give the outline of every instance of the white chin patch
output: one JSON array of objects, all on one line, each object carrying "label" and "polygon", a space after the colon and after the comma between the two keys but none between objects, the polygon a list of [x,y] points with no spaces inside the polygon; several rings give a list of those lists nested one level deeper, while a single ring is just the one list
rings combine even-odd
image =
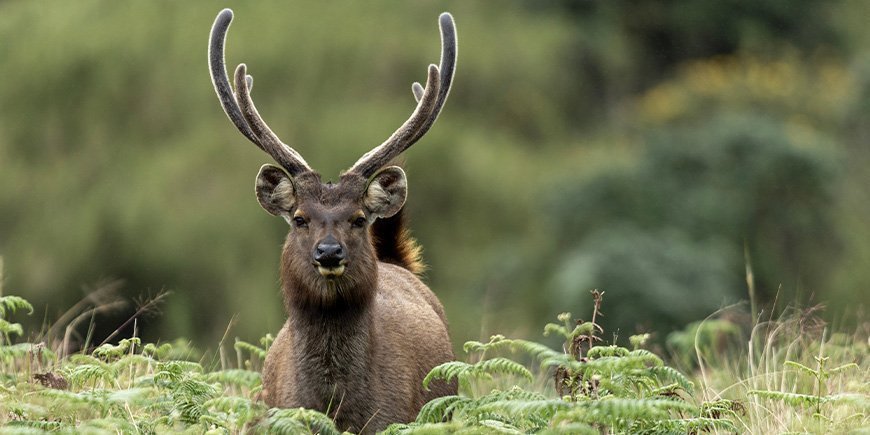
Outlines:
[{"label": "white chin patch", "polygon": [[320,274],[324,277],[329,278],[333,278],[342,276],[345,270],[345,265],[341,265],[333,268],[329,268],[318,266],[318,270]]}]

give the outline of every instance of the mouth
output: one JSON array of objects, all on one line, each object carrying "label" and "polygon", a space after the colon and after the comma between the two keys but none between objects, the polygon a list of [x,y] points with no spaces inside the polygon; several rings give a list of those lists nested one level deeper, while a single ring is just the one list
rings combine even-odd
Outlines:
[{"label": "mouth", "polygon": [[343,275],[345,271],[345,266],[346,265],[342,264],[337,266],[331,267],[326,267],[318,265],[317,268],[318,272],[325,278],[335,278],[339,277]]}]

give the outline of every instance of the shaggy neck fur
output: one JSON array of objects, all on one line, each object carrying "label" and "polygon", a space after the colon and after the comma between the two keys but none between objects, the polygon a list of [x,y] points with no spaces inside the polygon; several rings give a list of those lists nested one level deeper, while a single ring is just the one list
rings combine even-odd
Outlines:
[{"label": "shaggy neck fur", "polygon": [[339,278],[328,280],[319,275],[309,263],[293,253],[287,242],[282,257],[282,283],[285,305],[291,325],[294,366],[298,368],[294,374],[297,391],[304,391],[302,407],[324,411],[334,418],[338,427],[356,432],[362,429],[360,422],[366,422],[377,413],[369,386],[372,385],[371,371],[374,316],[372,307],[377,286],[377,261],[372,247],[370,254],[357,259],[354,269]]},{"label": "shaggy neck fur", "polygon": [[295,365],[299,370],[294,374],[299,391],[304,391],[308,402],[301,405],[307,408],[323,410],[336,420],[338,427],[354,431],[362,430],[362,424],[377,413],[369,386],[374,382],[370,378],[372,371],[373,316],[370,303],[363,306],[335,308],[328,310],[316,311],[293,308],[289,317],[295,332],[293,342]]}]

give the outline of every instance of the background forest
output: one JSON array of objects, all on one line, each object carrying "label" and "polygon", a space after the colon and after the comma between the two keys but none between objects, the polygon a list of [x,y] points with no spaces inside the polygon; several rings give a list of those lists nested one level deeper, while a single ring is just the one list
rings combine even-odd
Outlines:
[{"label": "background forest", "polygon": [[[656,331],[662,336],[731,303],[747,299],[746,264],[751,264],[759,306],[828,303],[830,315],[844,322],[868,296],[870,253],[870,39],[868,2],[795,0],[569,1],[249,2],[231,5],[237,14],[226,45],[229,66],[245,62],[256,79],[254,95],[264,119],[329,180],[396,129],[415,107],[409,84],[424,80],[425,66],[438,60],[437,15],[446,9],[455,15],[460,43],[456,79],[444,113],[428,135],[406,153],[410,192],[407,208],[429,267],[425,280],[444,302],[455,344],[501,332],[515,336],[538,336],[539,326],[559,312],[590,313],[589,289],[598,288],[608,295],[603,324],[622,338],[639,331]],[[21,294],[43,310],[29,320],[49,325],[96,288],[113,289],[128,304],[107,304],[99,298],[85,302],[109,307],[95,315],[97,342],[123,324],[137,309],[136,301],[170,290],[161,312],[138,316],[138,334],[149,340],[189,337],[202,347],[214,346],[232,322],[231,334],[249,340],[277,330],[284,319],[277,279],[279,252],[288,225],[262,211],[253,196],[253,180],[260,165],[271,160],[237,133],[219,107],[206,69],[206,42],[212,21],[225,2],[0,1],[0,241],[5,293]]]}]

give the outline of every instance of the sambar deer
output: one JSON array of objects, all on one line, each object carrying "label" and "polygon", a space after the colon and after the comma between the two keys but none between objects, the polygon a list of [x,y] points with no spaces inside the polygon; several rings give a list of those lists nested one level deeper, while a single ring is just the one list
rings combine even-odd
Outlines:
[{"label": "sambar deer", "polygon": [[282,166],[262,165],[256,179],[255,192],[261,206],[270,214],[283,217],[291,227],[283,247],[280,272],[285,308],[289,316],[269,352],[264,365],[262,397],[270,407],[303,407],[330,413],[340,429],[369,432],[383,429],[390,423],[412,421],[423,404],[436,397],[457,393],[455,383],[435,382],[428,391],[422,388],[422,379],[436,365],[454,359],[443,307],[436,296],[415,274],[420,268],[419,249],[403,224],[402,213],[407,193],[406,175],[399,166],[388,166],[392,160],[417,141],[430,129],[446,101],[454,73],[457,49],[454,21],[448,12],[439,17],[442,46],[440,65],[429,65],[425,88],[415,82],[411,88],[418,103],[410,118],[383,143],[365,154],[334,183],[325,183],[295,150],[280,141],[259,115],[250,96],[253,80],[242,63],[235,70],[233,91],[225,68],[224,44],[233,13],[227,8],[218,14],[210,34],[209,65],[213,84],[225,112],[241,133]]}]

